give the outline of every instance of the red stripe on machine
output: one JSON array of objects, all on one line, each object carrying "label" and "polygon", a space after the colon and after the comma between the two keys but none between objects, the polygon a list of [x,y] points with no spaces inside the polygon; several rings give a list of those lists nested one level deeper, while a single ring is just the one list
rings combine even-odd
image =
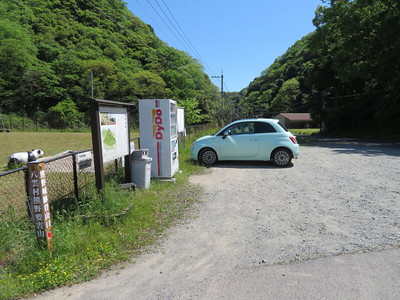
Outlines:
[{"label": "red stripe on machine", "polygon": [[158,176],[161,176],[161,142],[157,142],[157,166]]}]

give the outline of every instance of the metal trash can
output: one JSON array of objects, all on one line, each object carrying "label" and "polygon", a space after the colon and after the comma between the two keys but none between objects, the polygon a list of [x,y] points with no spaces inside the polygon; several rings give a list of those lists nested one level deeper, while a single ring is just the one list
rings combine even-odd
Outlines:
[{"label": "metal trash can", "polygon": [[136,184],[137,188],[142,189],[148,189],[150,185],[151,171],[151,164],[152,158],[148,157],[148,149],[140,149],[132,151],[131,156],[131,181]]}]

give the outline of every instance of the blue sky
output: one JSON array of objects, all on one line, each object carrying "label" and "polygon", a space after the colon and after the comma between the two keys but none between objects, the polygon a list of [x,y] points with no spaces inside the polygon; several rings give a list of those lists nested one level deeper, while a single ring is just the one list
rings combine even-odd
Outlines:
[{"label": "blue sky", "polygon": [[[223,69],[224,81],[224,91],[235,92],[248,86],[250,82],[269,66],[293,44],[307,34],[315,30],[312,21],[317,7],[322,4],[322,0],[250,0],[246,1],[218,0],[125,0],[130,11],[154,28],[156,35],[170,46],[188,53],[193,57],[199,60],[204,67],[204,71],[210,76],[220,76]],[[211,79],[216,86],[221,87],[220,79]]]}]

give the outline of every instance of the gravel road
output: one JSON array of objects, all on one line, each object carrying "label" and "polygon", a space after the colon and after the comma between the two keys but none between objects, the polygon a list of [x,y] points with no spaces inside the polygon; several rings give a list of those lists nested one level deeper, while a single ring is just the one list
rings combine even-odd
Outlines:
[{"label": "gravel road", "polygon": [[[70,287],[62,288],[43,294],[35,299],[257,299],[323,299],[355,299],[397,299],[400,294],[400,225],[400,144],[363,142],[353,140],[325,139],[302,145],[299,159],[293,161],[293,166],[281,169],[264,162],[240,163],[230,162],[217,165],[204,174],[191,177],[191,183],[204,187],[204,193],[194,218],[169,230],[164,240],[152,250],[138,258],[136,262],[109,272],[93,281]],[[335,285],[326,284],[325,288],[312,286],[311,282],[328,276],[328,270],[340,273]],[[295,281],[299,286],[290,293],[286,292]],[[305,272],[313,267],[326,274]],[[304,277],[291,280],[289,274],[300,274]],[[300,293],[308,288],[318,292],[305,294]],[[343,293],[345,282],[349,284],[347,291]],[[326,295],[327,291],[337,294],[331,297]],[[352,284],[356,277],[360,286]]]}]

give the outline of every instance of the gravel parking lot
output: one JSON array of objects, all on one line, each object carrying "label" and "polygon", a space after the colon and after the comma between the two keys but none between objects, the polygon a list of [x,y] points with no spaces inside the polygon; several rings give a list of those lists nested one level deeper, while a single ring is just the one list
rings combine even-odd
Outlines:
[{"label": "gravel parking lot", "polygon": [[[199,299],[232,297],[227,291],[234,289],[233,285],[245,281],[248,274],[257,270],[271,275],[275,266],[289,266],[299,262],[312,262],[316,259],[363,252],[397,251],[400,244],[400,145],[391,143],[372,143],[353,140],[325,139],[302,145],[299,159],[293,161],[293,166],[282,169],[263,162],[240,163],[234,162],[222,163],[213,167],[205,174],[191,177],[191,182],[204,188],[203,201],[199,204],[196,217],[170,230],[167,234],[165,240],[152,251],[140,257],[135,264],[127,266],[121,270],[110,272],[91,282],[58,290],[42,295],[43,299],[109,299],[113,297],[119,299]],[[390,278],[397,281],[397,288],[384,286],[388,281],[384,274],[380,277],[384,282],[374,289],[376,293],[381,293],[379,289],[391,291],[385,298],[389,299],[400,292],[398,282],[400,271],[399,262],[391,263]],[[351,294],[345,294],[342,298],[363,298],[362,293],[356,287],[348,289]],[[262,290],[254,298],[264,299],[262,289],[266,291],[265,282],[258,287]],[[372,285],[364,282],[364,286],[373,290]],[[321,294],[314,299],[327,298]],[[237,295],[239,300],[247,297]],[[235,275],[239,280],[232,280]]]},{"label": "gravel parking lot", "polygon": [[292,168],[282,169],[258,163],[250,164],[223,164],[215,168],[210,175],[194,177],[192,181],[205,187],[207,203],[215,208],[208,208],[207,212],[215,214],[212,218],[213,222],[224,222],[213,227],[220,232],[223,227],[225,231],[222,236],[233,236],[239,238],[236,242],[247,253],[246,264],[274,264],[361,251],[382,249],[398,245],[400,240],[400,150],[398,145],[354,142],[350,140],[326,140],[301,147],[301,159],[295,160]]}]

